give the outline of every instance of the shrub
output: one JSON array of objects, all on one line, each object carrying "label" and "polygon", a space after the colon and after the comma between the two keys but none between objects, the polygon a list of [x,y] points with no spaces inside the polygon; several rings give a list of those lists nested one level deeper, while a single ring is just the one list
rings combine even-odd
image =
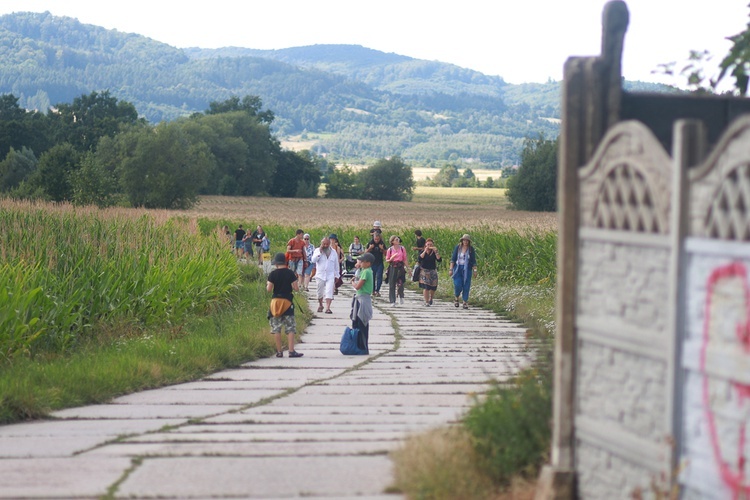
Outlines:
[{"label": "shrub", "polygon": [[527,139],[523,148],[521,164],[517,174],[508,180],[507,196],[514,207],[520,210],[539,211],[556,211],[556,203],[557,160],[558,140],[545,140],[542,134],[535,140]]}]

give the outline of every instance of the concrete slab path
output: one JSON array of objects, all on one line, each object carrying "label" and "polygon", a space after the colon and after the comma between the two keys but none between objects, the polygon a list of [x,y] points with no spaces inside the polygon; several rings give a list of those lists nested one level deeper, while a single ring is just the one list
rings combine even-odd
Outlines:
[{"label": "concrete slab path", "polygon": [[[283,498],[309,496],[327,498],[402,498],[387,491],[392,482],[392,464],[388,453],[398,448],[408,436],[456,422],[488,386],[488,380],[505,380],[530,362],[531,352],[523,328],[484,310],[454,308],[453,303],[439,302],[425,307],[420,294],[406,290],[406,303],[393,307],[377,297],[370,332],[370,356],[341,356],[338,347],[343,330],[350,322],[351,288],[345,285],[333,303],[333,314],[316,314],[297,348],[305,357],[263,359],[208,376],[200,380],[116,398],[109,404],[68,409],[54,413],[54,420],[35,421],[0,427],[0,498],[97,498],[108,495],[115,498]],[[308,293],[315,311],[314,289]]]}]

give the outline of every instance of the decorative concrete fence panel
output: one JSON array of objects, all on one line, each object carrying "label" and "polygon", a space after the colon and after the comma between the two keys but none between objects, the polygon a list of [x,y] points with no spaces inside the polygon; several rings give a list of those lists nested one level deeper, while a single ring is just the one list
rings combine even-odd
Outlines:
[{"label": "decorative concrete fence panel", "polygon": [[679,335],[682,339],[682,403],[681,422],[680,479],[684,498],[748,498],[750,490],[750,400],[750,116],[736,121],[725,133],[707,160],[688,174],[686,215],[688,234],[684,242],[683,294]]},{"label": "decorative concrete fence panel", "polygon": [[736,97],[629,93],[622,90],[621,56],[630,15],[624,2],[615,0],[604,5],[601,55],[568,58],[564,69],[558,183],[559,212],[553,430],[550,464],[542,471],[537,494],[538,499],[669,498],[677,490],[683,498],[750,498],[750,175],[750,99]]},{"label": "decorative concrete fence panel", "polygon": [[580,170],[580,227],[577,305],[578,358],[575,425],[578,490],[582,498],[629,498],[634,490],[648,488],[652,480],[663,474],[669,456],[665,440],[670,431],[668,375],[672,367],[669,351],[668,285],[671,253],[669,228],[672,175],[672,161],[654,135],[641,123],[628,120],[611,128],[586,166]]}]

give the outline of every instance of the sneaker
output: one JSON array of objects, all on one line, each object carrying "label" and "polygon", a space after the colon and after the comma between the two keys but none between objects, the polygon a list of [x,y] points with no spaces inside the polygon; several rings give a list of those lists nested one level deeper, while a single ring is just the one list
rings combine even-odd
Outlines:
[{"label": "sneaker", "polygon": [[303,356],[303,353],[299,353],[295,351],[290,351],[289,353],[289,357],[292,358],[298,358]]},{"label": "sneaker", "polygon": [[402,297],[401,296],[399,301],[402,306],[404,303],[404,298]]},{"label": "sneaker", "polygon": [[390,304],[392,307],[396,307],[397,303],[395,302],[393,302]]},{"label": "sneaker", "polygon": [[276,353],[276,357],[278,358],[282,358],[283,356],[283,352],[281,351],[277,351]]},{"label": "sneaker", "polygon": [[429,303],[430,306],[433,305],[433,299],[431,299],[430,298]]},{"label": "sneaker", "polygon": [[429,302],[425,302],[424,305],[425,306],[427,307],[430,306]]}]

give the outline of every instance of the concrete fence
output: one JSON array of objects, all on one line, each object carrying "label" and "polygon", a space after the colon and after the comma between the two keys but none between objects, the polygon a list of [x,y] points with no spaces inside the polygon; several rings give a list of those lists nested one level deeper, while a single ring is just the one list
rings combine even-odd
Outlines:
[{"label": "concrete fence", "polygon": [[620,63],[629,18],[625,2],[614,1],[604,9],[602,55],[571,58],[565,64],[558,186],[560,212],[554,426],[551,464],[542,473],[538,498],[631,498],[639,492],[649,498],[678,488],[683,498],[744,498],[750,495],[750,437],[746,433],[750,412],[750,116],[747,98],[628,94],[622,90]]}]

